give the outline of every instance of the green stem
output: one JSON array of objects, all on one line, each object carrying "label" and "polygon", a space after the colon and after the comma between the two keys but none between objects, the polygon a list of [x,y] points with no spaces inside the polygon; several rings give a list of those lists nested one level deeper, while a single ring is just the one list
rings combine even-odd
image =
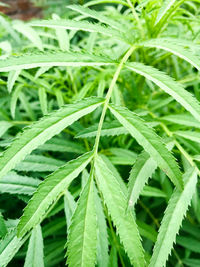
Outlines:
[{"label": "green stem", "polygon": [[141,38],[142,36],[143,40],[145,36],[143,28],[140,20],[138,16],[136,11],[135,10],[134,6],[130,0],[127,0],[128,3],[131,9],[133,15],[136,21],[141,34]]},{"label": "green stem", "polygon": [[27,125],[30,125],[35,121],[8,121],[14,125],[25,125],[23,124]]},{"label": "green stem", "polygon": [[139,205],[143,208],[153,221],[157,228],[161,227],[160,226],[160,225],[158,221],[147,206],[140,200],[138,200]]},{"label": "green stem", "polygon": [[[160,122],[160,126],[162,127],[164,131],[169,137],[173,137],[175,146],[176,146],[183,156],[184,156],[191,166],[195,167],[196,171],[197,171],[198,175],[200,175],[200,171],[195,163],[193,159],[181,145],[176,139],[173,134],[164,123]],[[158,118],[154,113],[150,112],[148,113],[154,118]]]},{"label": "green stem", "polygon": [[169,137],[172,137],[173,135],[174,139],[174,143],[175,145],[182,154],[184,156],[191,166],[195,167],[195,168],[199,175],[200,175],[200,171],[197,166],[194,162],[193,159],[181,145],[175,138],[173,134],[167,127],[165,124],[162,123],[160,124],[163,129]]},{"label": "green stem", "polygon": [[135,46],[132,46],[127,52],[122,59],[114,75],[107,93],[103,108],[103,110],[100,119],[99,123],[96,137],[94,147],[94,156],[96,156],[98,151],[99,143],[100,139],[101,131],[103,124],[105,116],[108,106],[113,90],[119,76],[120,72],[123,67],[124,64],[128,59],[134,50],[135,48]]}]

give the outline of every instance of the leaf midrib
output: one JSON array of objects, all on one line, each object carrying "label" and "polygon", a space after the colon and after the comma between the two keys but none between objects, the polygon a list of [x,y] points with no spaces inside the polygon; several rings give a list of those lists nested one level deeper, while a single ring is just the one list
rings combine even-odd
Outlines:
[{"label": "leaf midrib", "polygon": [[[85,237],[86,231],[85,232],[86,226],[86,220],[84,220],[84,225],[83,230],[84,228],[83,234],[84,232],[83,236],[82,247],[84,248],[85,241]],[[86,214],[89,212],[87,212],[88,210],[88,203],[90,194],[91,188],[89,190],[89,192],[87,196],[86,210]],[[84,263],[83,258],[84,258],[84,254],[83,250],[81,250],[82,254],[81,252],[81,266],[84,267]],[[91,184],[90,184],[90,187],[93,185]],[[89,182],[92,183],[92,181]]]}]

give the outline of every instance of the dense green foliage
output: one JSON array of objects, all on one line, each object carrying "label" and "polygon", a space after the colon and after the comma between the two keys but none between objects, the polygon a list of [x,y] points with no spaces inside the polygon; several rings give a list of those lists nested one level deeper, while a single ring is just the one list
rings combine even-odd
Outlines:
[{"label": "dense green foliage", "polygon": [[[0,232],[0,267],[9,266],[66,266],[99,267],[133,266],[140,267],[185,266],[200,267],[200,236],[199,232],[200,214],[200,198],[198,178],[200,171],[200,86],[199,78],[200,62],[200,1],[168,0],[147,1],[96,0],[85,2],[80,0],[79,5],[68,5],[65,9],[61,0],[56,6],[50,1],[46,19],[34,20],[26,22],[11,20],[0,13]],[[35,1],[39,4],[44,4],[49,1]]]}]

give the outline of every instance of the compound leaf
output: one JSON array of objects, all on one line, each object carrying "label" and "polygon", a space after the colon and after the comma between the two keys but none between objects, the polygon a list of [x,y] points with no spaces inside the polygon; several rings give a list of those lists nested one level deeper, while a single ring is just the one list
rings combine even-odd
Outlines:
[{"label": "compound leaf", "polygon": [[29,154],[36,148],[44,143],[48,140],[55,135],[59,133],[65,128],[81,117],[91,112],[99,106],[103,101],[102,99],[98,98],[89,98],[81,101],[70,105],[67,105],[56,111],[44,117],[40,120],[29,127],[25,129],[23,133],[17,136],[17,137],[10,146],[3,154],[0,158],[0,178],[13,168]]}]

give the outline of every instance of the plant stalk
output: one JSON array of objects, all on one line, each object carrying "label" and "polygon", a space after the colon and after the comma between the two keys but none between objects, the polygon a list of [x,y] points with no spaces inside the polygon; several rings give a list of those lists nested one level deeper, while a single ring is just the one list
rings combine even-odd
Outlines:
[{"label": "plant stalk", "polygon": [[126,52],[126,53],[122,59],[114,75],[107,93],[104,104],[102,113],[100,119],[99,123],[96,137],[94,147],[94,156],[96,156],[98,151],[99,143],[100,139],[101,131],[105,117],[105,116],[108,106],[113,90],[118,78],[122,68],[123,68],[124,63],[126,63],[126,62],[132,53],[135,49],[137,47],[133,46]]}]

